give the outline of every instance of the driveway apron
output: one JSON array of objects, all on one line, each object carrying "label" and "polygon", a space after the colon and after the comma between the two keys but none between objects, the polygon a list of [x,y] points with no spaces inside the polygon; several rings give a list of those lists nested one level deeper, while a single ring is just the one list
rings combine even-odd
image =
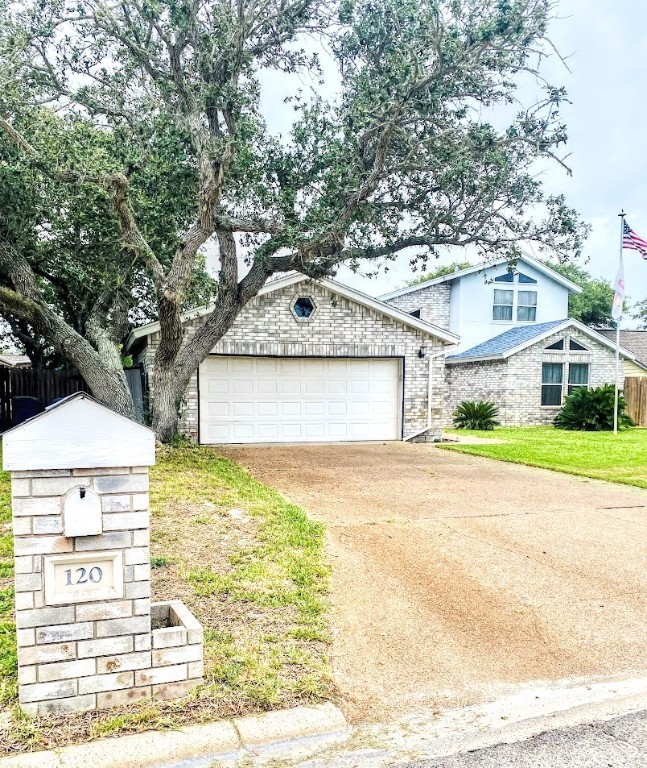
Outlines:
[{"label": "driveway apron", "polygon": [[587,678],[642,676],[647,668],[647,491],[445,451],[428,444],[381,443],[367,444],[229,447],[218,450],[248,468],[256,478],[272,486],[327,525],[332,574],[333,666],[343,708],[351,722],[381,720],[421,709],[468,705],[505,693],[524,683]]}]

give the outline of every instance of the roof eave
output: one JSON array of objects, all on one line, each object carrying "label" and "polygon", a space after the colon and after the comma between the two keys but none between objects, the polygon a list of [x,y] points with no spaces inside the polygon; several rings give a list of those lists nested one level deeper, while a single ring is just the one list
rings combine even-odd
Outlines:
[{"label": "roof eave", "polygon": [[450,357],[445,358],[446,364],[456,364],[478,362],[503,361],[507,357],[503,354],[497,354],[495,355],[480,355],[472,357],[467,357],[463,358],[459,357],[454,358]]},{"label": "roof eave", "polygon": [[[494,261],[479,264],[411,286],[405,287],[380,296],[379,300],[386,301],[415,292],[425,288],[451,281],[481,271],[498,266],[509,261],[506,257]],[[530,255],[524,255],[519,257],[518,261],[525,261],[535,268],[562,285],[571,293],[578,294],[582,293],[582,288]]]},{"label": "roof eave", "polygon": [[[579,321],[574,319],[566,319],[539,334],[496,356],[481,356],[466,358],[462,360],[469,361],[496,359],[506,359],[538,343],[552,335],[566,329],[570,326],[574,326],[584,333],[608,348],[615,349],[615,344],[611,343],[608,339]],[[640,365],[637,361],[634,354],[620,346],[620,355]],[[647,366],[643,367],[647,370]]]},{"label": "roof eave", "polygon": [[440,339],[451,345],[456,344],[460,341],[460,337],[435,325],[414,317],[407,312],[384,302],[377,298],[371,297],[347,286],[328,279],[318,281],[332,292],[337,293],[355,302],[380,312],[393,319],[429,335]]},{"label": "roof eave", "polygon": [[[423,320],[413,317],[408,313],[382,301],[378,298],[371,297],[359,291],[332,280],[325,278],[317,281],[329,290],[366,307],[380,312],[393,319],[430,336],[438,338],[448,345],[457,344],[460,340],[459,336]],[[299,283],[305,280],[313,279],[298,272],[265,284],[256,296],[261,296]],[[136,341],[159,331],[160,325],[158,321],[135,329],[129,334],[124,345],[124,351],[128,352]],[[209,305],[192,310],[182,315],[182,322],[209,314],[213,309],[214,305]]]}]

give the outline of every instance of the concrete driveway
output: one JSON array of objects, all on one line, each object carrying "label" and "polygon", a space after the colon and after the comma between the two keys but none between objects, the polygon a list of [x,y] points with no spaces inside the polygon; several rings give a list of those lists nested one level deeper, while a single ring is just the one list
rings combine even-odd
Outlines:
[{"label": "concrete driveway", "polygon": [[332,651],[336,681],[350,721],[382,720],[415,710],[471,704],[509,692],[522,683],[583,678],[643,676],[647,669],[647,491],[463,455],[428,445],[388,443],[273,447],[230,447],[221,450],[327,525],[329,552],[333,565],[332,588],[334,645]]}]

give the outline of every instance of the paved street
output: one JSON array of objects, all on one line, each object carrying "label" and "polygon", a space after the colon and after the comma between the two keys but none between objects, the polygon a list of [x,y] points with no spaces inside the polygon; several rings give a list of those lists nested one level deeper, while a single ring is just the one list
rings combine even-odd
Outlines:
[{"label": "paved street", "polygon": [[[457,740],[437,739],[433,723],[413,733],[382,730],[381,735],[364,726],[339,739],[307,741],[299,738],[273,747],[240,751],[236,754],[205,755],[156,766],[156,768],[305,768],[445,768],[645,768],[647,764],[647,710],[606,719],[592,715],[590,722],[581,723],[572,719],[573,724],[542,731],[531,724],[519,723],[517,729],[478,734],[453,735]],[[474,738],[482,738],[487,746],[475,747]],[[551,724],[548,718],[544,726],[549,729]],[[451,756],[438,757],[447,751]]]},{"label": "paved street", "polygon": [[509,767],[520,768],[645,768],[647,764],[647,713],[639,712],[610,721],[590,724],[547,732],[523,742],[499,745],[465,754],[439,759],[400,764],[400,768],[505,768]]}]

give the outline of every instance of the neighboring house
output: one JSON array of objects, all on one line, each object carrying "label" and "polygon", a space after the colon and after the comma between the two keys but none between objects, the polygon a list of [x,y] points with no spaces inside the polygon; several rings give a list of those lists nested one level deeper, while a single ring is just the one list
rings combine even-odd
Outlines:
[{"label": "neighboring house", "polygon": [[13,368],[27,368],[31,367],[31,360],[27,355],[13,354],[4,354],[0,354],[0,367]]},{"label": "neighboring house", "polygon": [[380,296],[381,300],[412,313],[424,320],[449,330],[460,337],[460,349],[467,349],[512,327],[534,325],[568,317],[568,298],[570,294],[581,292],[581,288],[534,258],[524,255],[518,259],[514,269],[510,269],[507,259],[477,265]]},{"label": "neighboring house", "polygon": [[[453,333],[332,280],[313,281],[301,274],[292,274],[270,281],[241,312],[230,329],[196,371],[188,387],[182,425],[184,432],[202,444],[270,442],[315,442],[361,440],[438,439],[442,431],[445,396],[443,357],[448,347],[459,341]],[[151,374],[159,338],[158,322],[133,330],[124,349]],[[204,308],[187,314],[184,322],[195,329],[200,326],[212,309]]]},{"label": "neighboring house", "polygon": [[[463,400],[490,400],[498,406],[500,423],[509,426],[551,424],[567,395],[577,386],[597,386],[615,381],[615,345],[604,336],[576,321],[568,319],[568,295],[581,292],[580,288],[544,264],[524,254],[511,269],[506,259],[474,266],[386,294],[381,299],[449,330],[462,338],[458,347],[446,356],[446,387],[445,422],[449,425],[456,406]],[[647,372],[647,367],[628,349],[620,348],[625,369]]]},{"label": "neighboring house", "polygon": [[[647,377],[647,330],[630,331],[620,330],[620,346],[632,353],[635,357],[635,361],[628,358],[623,358],[623,377]],[[615,344],[616,336],[616,330],[596,329],[598,333],[604,336]]]}]

